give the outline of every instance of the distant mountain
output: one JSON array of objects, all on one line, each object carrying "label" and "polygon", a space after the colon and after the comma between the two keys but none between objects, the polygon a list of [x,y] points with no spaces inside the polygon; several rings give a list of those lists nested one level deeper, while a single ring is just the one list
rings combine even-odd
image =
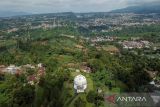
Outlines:
[{"label": "distant mountain", "polygon": [[135,13],[139,14],[148,13],[160,13],[160,2],[156,4],[144,4],[146,5],[142,4],[144,5],[132,6],[126,8],[120,9],[119,9],[111,11],[111,12],[116,13]]},{"label": "distant mountain", "polygon": [[0,11],[0,17],[6,17],[17,16],[26,15],[30,15],[30,13],[23,12],[19,12],[7,11]]}]

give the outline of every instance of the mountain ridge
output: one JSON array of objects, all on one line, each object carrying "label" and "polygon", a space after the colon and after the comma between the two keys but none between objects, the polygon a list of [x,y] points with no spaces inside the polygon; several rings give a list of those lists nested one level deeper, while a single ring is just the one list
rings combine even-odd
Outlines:
[{"label": "mountain ridge", "polygon": [[[86,12],[86,14],[97,13],[131,13],[142,14],[155,13],[159,13],[160,15],[160,2],[156,2],[158,3],[145,4],[133,6],[125,7],[127,8],[116,9],[109,12]],[[31,15],[35,15],[50,14],[60,15],[64,14],[62,15],[67,14],[65,15],[69,14],[68,15],[80,14],[82,13],[68,12],[52,13],[44,13],[34,14],[25,12],[11,11],[0,11],[0,17],[11,17],[18,16]],[[85,14],[84,12],[83,14]]]},{"label": "mountain ridge", "polygon": [[160,2],[157,4],[146,4],[134,6],[130,6],[125,8],[113,10],[109,12],[116,13],[134,13],[141,14],[146,13],[144,14],[151,13],[160,13]]},{"label": "mountain ridge", "polygon": [[27,15],[31,15],[31,13],[24,12],[20,12],[10,11],[0,11],[0,17],[9,17],[18,16]]}]

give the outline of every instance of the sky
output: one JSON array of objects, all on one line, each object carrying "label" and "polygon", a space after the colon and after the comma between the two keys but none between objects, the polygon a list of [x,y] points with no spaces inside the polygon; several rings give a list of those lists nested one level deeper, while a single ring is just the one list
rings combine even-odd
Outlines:
[{"label": "sky", "polygon": [[64,12],[107,12],[111,10],[118,9],[134,5],[136,5],[159,1],[160,0],[0,0],[0,11],[12,11],[19,12],[36,13],[47,13]]}]

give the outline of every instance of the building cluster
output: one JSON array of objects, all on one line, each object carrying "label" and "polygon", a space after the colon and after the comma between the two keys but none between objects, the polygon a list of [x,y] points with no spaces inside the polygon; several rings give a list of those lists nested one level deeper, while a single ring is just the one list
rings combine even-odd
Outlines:
[{"label": "building cluster", "polygon": [[[93,13],[77,14],[79,13],[68,14],[63,13],[61,14],[56,14],[52,16],[45,14],[47,15],[40,15],[36,16],[36,15],[27,16],[23,16],[16,18],[7,18],[1,19],[0,17],[0,23],[4,24],[5,25],[3,29],[4,30],[9,33],[17,31],[17,30],[22,28],[26,28],[26,23],[30,23],[30,29],[40,29],[38,28],[48,29],[56,27],[61,27],[65,26],[72,25],[75,27],[91,28],[91,29],[93,32],[97,30],[97,27],[99,27],[98,30],[100,30],[103,32],[108,32],[110,31],[121,30],[123,27],[128,26],[147,25],[156,24],[160,24],[160,21],[159,14],[143,14],[125,13],[103,13],[99,14],[97,13]],[[73,17],[76,18],[71,16],[74,14],[77,16],[77,20],[72,20]],[[67,16],[72,15],[69,17]],[[65,15],[65,19],[64,17]]]},{"label": "building cluster", "polygon": [[122,44],[123,48],[128,49],[133,49],[137,48],[140,49],[145,48],[149,48],[151,45],[152,44],[148,41],[122,41],[124,42],[119,42]]},{"label": "building cluster", "polygon": [[0,72],[1,74],[5,73],[14,74],[20,74],[21,72],[21,67],[20,67],[13,65],[8,66],[2,65],[0,65]]},{"label": "building cluster", "polygon": [[[44,65],[40,63],[41,64],[39,64],[36,66],[30,64],[22,65],[23,66],[9,65],[11,66],[0,65],[0,74],[3,74],[8,73],[14,75],[18,75],[25,74],[26,76],[26,78],[28,82],[28,84],[33,85],[39,82],[40,78],[44,76],[46,74],[45,70],[45,66]],[[28,69],[33,70],[33,74],[28,74],[27,71]]]},{"label": "building cluster", "polygon": [[[30,25],[28,26],[30,30],[31,29],[41,29],[39,28],[46,29],[52,29],[53,28],[67,26],[65,24],[55,23],[49,22],[51,23],[43,23],[36,25]],[[10,33],[18,31],[18,30],[22,28],[15,27],[10,29],[9,30],[8,28],[7,33]],[[27,29],[27,25],[26,27],[23,29]]]},{"label": "building cluster", "polygon": [[8,29],[7,32],[8,33],[14,32],[18,31],[18,28],[10,28],[12,29]]},{"label": "building cluster", "polygon": [[45,70],[45,66],[44,65],[40,63],[40,64],[37,65],[37,72],[33,74],[28,76],[27,78],[28,82],[30,85],[35,85],[33,84],[39,83],[40,78],[44,76],[46,74]]},{"label": "building cluster", "polygon": [[102,42],[109,41],[113,41],[117,39],[117,37],[113,36],[97,36],[95,37],[90,39],[92,43],[93,41],[93,43],[96,42]]},{"label": "building cluster", "polygon": [[[139,15],[141,14],[127,13],[111,13],[105,14],[105,12],[102,16],[100,15],[97,17],[95,17],[95,15],[90,16],[92,17],[88,17],[82,16],[80,17],[88,20],[81,20],[76,22],[76,25],[79,26],[87,28],[90,26],[109,26],[109,29],[112,30],[120,30],[122,26],[129,26],[144,25],[148,25],[160,23],[159,15],[157,14],[143,14]],[[106,29],[101,30],[106,32]]]}]

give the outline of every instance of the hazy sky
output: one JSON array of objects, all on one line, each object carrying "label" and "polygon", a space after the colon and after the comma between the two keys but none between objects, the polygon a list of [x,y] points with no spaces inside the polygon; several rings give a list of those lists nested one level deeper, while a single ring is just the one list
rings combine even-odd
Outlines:
[{"label": "hazy sky", "polygon": [[0,0],[0,11],[18,11],[32,13],[38,13],[63,12],[99,12],[106,12],[115,9],[126,7],[132,5],[142,4],[145,3],[158,1],[160,0]]}]

